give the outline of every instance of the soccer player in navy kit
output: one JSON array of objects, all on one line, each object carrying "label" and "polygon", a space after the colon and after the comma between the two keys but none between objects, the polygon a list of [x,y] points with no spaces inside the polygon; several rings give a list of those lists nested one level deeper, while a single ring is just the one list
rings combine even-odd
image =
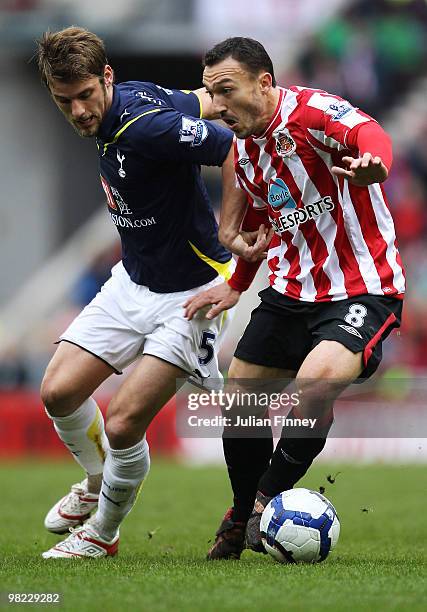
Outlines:
[{"label": "soccer player in navy kit", "polygon": [[[205,91],[187,92],[166,89],[145,81],[113,84],[113,70],[108,64],[103,43],[96,35],[81,28],[71,27],[56,33],[46,32],[38,42],[37,60],[41,76],[57,106],[81,137],[96,137],[102,185],[106,194],[109,213],[121,236],[123,257],[100,292],[65,331],[42,382],[41,395],[47,411],[59,436],[86,472],[87,478],[77,485],[50,510],[45,520],[46,529],[62,534],[74,527],[67,538],[43,554],[44,558],[101,557],[117,553],[120,524],[131,508],[149,468],[149,453],[145,432],[151,420],[176,391],[176,380],[190,374],[202,379],[219,376],[216,354],[219,336],[224,332],[228,316],[220,317],[209,323],[201,316],[189,321],[184,318],[183,303],[193,294],[222,282],[232,274],[232,256],[217,240],[217,226],[200,173],[199,164],[220,166],[229,158],[232,173],[232,132],[200,118],[211,116],[211,101]],[[112,373],[119,373],[139,356],[139,363],[111,400],[104,432],[103,418],[91,394]]]}]

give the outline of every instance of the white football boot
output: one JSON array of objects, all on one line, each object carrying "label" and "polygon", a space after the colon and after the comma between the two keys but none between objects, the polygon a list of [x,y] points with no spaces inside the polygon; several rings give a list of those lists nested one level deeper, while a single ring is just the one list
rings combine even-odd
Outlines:
[{"label": "white football boot", "polygon": [[73,484],[70,492],[56,503],[47,514],[45,518],[44,524],[47,530],[53,533],[63,534],[68,532],[70,528],[83,524],[90,516],[93,511],[98,507],[98,494],[89,493],[87,489],[87,478],[80,483]]},{"label": "white football boot", "polygon": [[43,559],[60,558],[99,558],[116,555],[118,551],[119,539],[119,533],[111,540],[106,540],[99,535],[94,524],[89,520],[83,525],[76,528],[70,528],[70,535],[64,540],[58,543],[50,549],[42,554]]}]

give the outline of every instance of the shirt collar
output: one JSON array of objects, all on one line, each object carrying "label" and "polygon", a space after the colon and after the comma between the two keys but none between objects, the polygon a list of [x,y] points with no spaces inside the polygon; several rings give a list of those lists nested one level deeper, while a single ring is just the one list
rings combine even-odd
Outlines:
[{"label": "shirt collar", "polygon": [[281,106],[285,95],[285,91],[283,88],[279,88],[279,98],[274,112],[268,125],[260,136],[253,136],[252,138],[257,140],[266,138],[270,137],[273,130],[274,124],[280,111]]}]

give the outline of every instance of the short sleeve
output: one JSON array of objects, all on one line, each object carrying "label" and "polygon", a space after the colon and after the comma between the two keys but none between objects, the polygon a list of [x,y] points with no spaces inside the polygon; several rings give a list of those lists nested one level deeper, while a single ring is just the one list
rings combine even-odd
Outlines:
[{"label": "short sleeve", "polygon": [[174,92],[177,98],[177,105],[174,106],[177,110],[183,113],[188,114],[191,116],[200,118],[202,109],[201,108],[201,103],[199,98],[194,92],[190,91],[183,91]]},{"label": "short sleeve", "polygon": [[326,146],[340,150],[348,146],[347,139],[348,133],[356,126],[375,120],[371,117],[356,107],[352,106],[349,102],[337,96],[331,95],[325,92],[315,91],[310,94],[307,98],[305,106],[305,111],[302,116],[308,139],[314,138]]},{"label": "short sleeve", "polygon": [[174,109],[162,109],[155,112],[147,113],[133,123],[129,130],[129,136],[134,146],[141,154],[154,160],[181,161],[206,165],[222,165],[231,147],[233,136],[231,131],[212,122],[179,112]]}]

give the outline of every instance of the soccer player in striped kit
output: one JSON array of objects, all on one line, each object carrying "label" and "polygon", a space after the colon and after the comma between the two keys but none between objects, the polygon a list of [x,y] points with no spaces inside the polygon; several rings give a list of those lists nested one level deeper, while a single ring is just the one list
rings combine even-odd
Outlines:
[{"label": "soccer player in striped kit", "polygon": [[[323,448],[333,419],[333,401],[348,384],[369,377],[378,368],[382,355],[381,343],[400,322],[405,282],[404,271],[396,243],[394,226],[381,183],[388,177],[392,161],[391,140],[375,120],[340,97],[324,91],[297,86],[281,87],[276,84],[272,62],[263,46],[255,40],[237,37],[222,41],[206,54],[203,80],[216,111],[235,134],[234,155],[236,181],[242,192],[241,202],[224,200],[220,224],[220,240],[233,252],[242,256],[249,235],[241,231],[241,222],[249,197],[252,224],[242,228],[262,231],[270,225],[274,231],[268,253],[270,287],[260,293],[261,303],[252,313],[251,320],[239,342],[229,372],[230,379],[262,379],[295,378],[301,403],[289,416],[317,418],[316,436],[291,437],[285,426],[274,453],[271,438],[245,439],[223,438],[224,452],[234,495],[234,505],[225,516],[207,558],[239,558],[244,546],[262,552],[259,525],[262,510],[272,497],[296,484]],[[187,315],[190,319],[200,306],[213,303],[208,318],[235,304],[237,292],[248,288],[258,264],[249,264],[232,280],[187,301]]]}]

